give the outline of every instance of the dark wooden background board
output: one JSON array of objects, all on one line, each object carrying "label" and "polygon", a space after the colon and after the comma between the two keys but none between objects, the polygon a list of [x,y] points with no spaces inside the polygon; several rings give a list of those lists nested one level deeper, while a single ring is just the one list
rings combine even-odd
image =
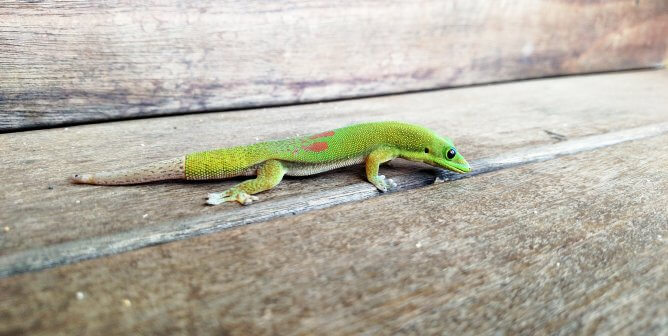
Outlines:
[{"label": "dark wooden background board", "polygon": [[70,1],[4,1],[0,1],[0,132],[49,126],[136,117],[317,101],[546,76],[659,66],[667,56],[668,4],[665,0],[620,1],[552,0],[487,1],[483,0],[355,1],[237,1],[116,1],[112,2]]},{"label": "dark wooden background board", "polygon": [[[194,183],[170,182],[135,186],[107,187],[68,184],[67,178],[70,174],[131,166],[180,155],[194,151],[317,132],[357,122],[373,120],[401,120],[423,124],[454,138],[461,152],[470,160],[501,155],[509,150],[668,121],[668,96],[660,93],[668,91],[668,70],[550,79],[471,88],[269,109],[136,120],[0,135],[0,169],[3,173],[0,177],[0,226],[9,230],[0,232],[0,256],[8,256],[16,252],[158,225],[173,221],[183,221],[203,215],[221,215],[240,206],[233,204],[207,208],[202,204],[207,193],[225,189],[237,181]],[[274,190],[259,195],[262,200],[282,199],[301,194],[363,182],[363,168],[359,166],[313,177],[287,179]],[[383,168],[389,176],[421,169],[419,165],[398,162],[394,168]]]},{"label": "dark wooden background board", "polygon": [[665,241],[668,234],[668,151],[668,134],[553,160],[372,199],[114,256],[0,280],[0,334],[163,334],[269,335],[344,334],[499,334],[626,334],[659,335],[667,331],[668,299],[668,248]]}]

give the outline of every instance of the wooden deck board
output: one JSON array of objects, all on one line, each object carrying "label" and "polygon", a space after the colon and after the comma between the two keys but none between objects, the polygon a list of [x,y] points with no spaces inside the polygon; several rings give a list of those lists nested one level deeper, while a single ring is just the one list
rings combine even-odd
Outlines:
[{"label": "wooden deck board", "polygon": [[555,334],[564,333],[659,334],[667,330],[668,254],[665,238],[668,234],[668,151],[668,134],[543,162],[353,203],[109,257],[0,280],[0,333],[54,334],[93,333],[289,334],[418,333],[491,334],[496,330],[527,334]]},{"label": "wooden deck board", "polygon": [[143,1],[122,1],[99,3],[76,0],[68,1],[0,1],[0,131],[137,117],[307,102],[545,76],[661,66],[667,56],[668,10],[665,0],[622,1],[550,0],[519,0],[511,2],[418,0],[414,1],[380,1],[372,0],[338,1],[313,0],[305,1],[195,1],[164,0],[159,3]]},{"label": "wooden deck board", "polygon": [[[210,214],[163,222],[159,224],[131,229],[123,232],[25,250],[5,256],[0,256],[0,277],[8,276],[82,261],[125,252],[157,244],[195,237],[239,226],[257,223],[285,216],[296,215],[315,210],[352,202],[356,202],[378,196],[379,192],[367,182],[358,182],[352,184],[305,192],[278,199],[266,200],[248,207],[237,207],[228,209],[223,216],[219,214]],[[531,163],[551,160],[561,156],[572,155],[630,141],[645,139],[668,133],[668,122],[597,135],[582,137],[566,141],[505,152],[501,155],[470,161],[473,171],[467,174],[460,174],[429,168],[417,170],[413,163],[411,172],[390,177],[396,182],[395,192],[420,188],[441,181],[453,181]]]},{"label": "wooden deck board", "polygon": [[[67,184],[66,177],[75,172],[117,168],[180,155],[192,151],[251,142],[319,131],[361,121],[397,119],[424,124],[455,139],[461,151],[470,159],[496,155],[515,148],[550,143],[568,138],[619,130],[668,120],[667,97],[658,93],[667,90],[667,71],[642,72],[555,79],[349,101],[262,110],[150,119],[0,135],[0,154],[3,158],[0,197],[0,222],[10,230],[0,234],[0,255],[71,241],[111,234],[207,214],[225,216],[225,212],[238,206],[230,204],[219,207],[202,207],[203,199],[208,192],[224,189],[234,182],[190,183],[165,183],[127,187],[94,187]],[[308,178],[287,180],[276,189],[261,195],[263,200],[278,199],[302,193],[347,185],[363,181],[360,167]],[[415,170],[415,165],[400,165],[388,171],[390,175]]]}]

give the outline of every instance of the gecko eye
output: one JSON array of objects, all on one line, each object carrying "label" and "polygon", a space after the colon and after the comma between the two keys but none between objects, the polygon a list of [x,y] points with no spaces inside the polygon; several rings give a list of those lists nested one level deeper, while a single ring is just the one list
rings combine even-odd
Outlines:
[{"label": "gecko eye", "polygon": [[429,153],[429,148],[424,148],[424,152],[427,153]]},{"label": "gecko eye", "polygon": [[452,159],[456,156],[456,150],[453,148],[451,148],[446,154],[447,159],[451,160]]}]

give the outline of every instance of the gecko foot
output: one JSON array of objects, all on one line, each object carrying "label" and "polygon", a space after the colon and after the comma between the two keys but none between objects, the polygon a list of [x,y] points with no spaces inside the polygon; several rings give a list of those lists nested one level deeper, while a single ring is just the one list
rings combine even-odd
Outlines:
[{"label": "gecko foot", "polygon": [[231,188],[221,193],[210,193],[206,203],[209,205],[218,205],[225,202],[237,202],[243,205],[248,205],[255,201],[260,199],[256,196],[250,195],[242,190],[235,188]]},{"label": "gecko foot", "polygon": [[386,192],[397,187],[397,185],[393,180],[388,178],[388,179],[383,175],[379,175],[369,181],[378,189],[382,192]]}]

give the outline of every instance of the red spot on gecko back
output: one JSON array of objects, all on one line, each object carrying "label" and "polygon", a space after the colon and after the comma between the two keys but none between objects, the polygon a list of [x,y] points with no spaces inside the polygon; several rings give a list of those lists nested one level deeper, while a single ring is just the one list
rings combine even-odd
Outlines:
[{"label": "red spot on gecko back", "polygon": [[309,151],[316,152],[320,152],[328,149],[328,144],[325,142],[317,142],[305,147],[303,147],[304,150]]},{"label": "red spot on gecko back", "polygon": [[325,137],[333,136],[336,133],[333,131],[327,131],[325,132],[324,132],[310,136],[310,139],[315,139]]}]

